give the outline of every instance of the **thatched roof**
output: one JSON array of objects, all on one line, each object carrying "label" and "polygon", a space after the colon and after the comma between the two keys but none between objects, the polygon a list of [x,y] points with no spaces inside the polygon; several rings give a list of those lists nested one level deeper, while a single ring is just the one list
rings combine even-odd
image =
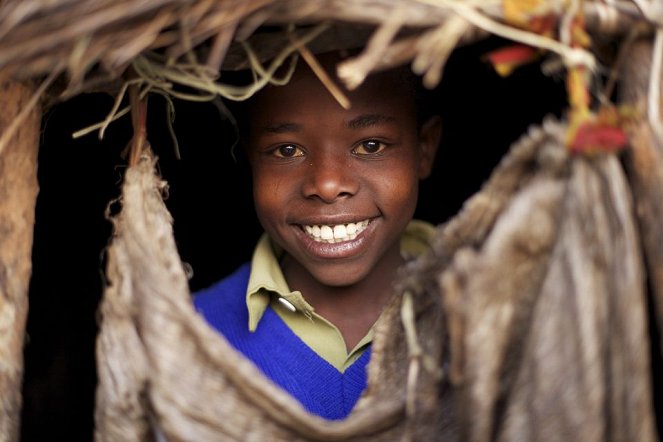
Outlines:
[{"label": "thatched roof", "polygon": [[[250,66],[252,53],[260,60],[297,51],[297,41],[320,48],[366,43],[366,50],[341,68],[341,78],[351,87],[360,83],[370,71],[413,61],[413,68],[423,74],[427,85],[436,85],[449,52],[458,45],[492,34],[538,45],[567,58],[572,54],[568,45],[509,26],[503,7],[509,2],[495,1],[403,0],[398,2],[378,0],[154,0],[149,2],[130,0],[6,0],[0,4],[0,67],[5,74],[20,78],[62,80],[62,86],[49,88],[63,99],[83,91],[102,88],[117,90],[122,82],[138,75],[153,87],[167,88],[179,83],[210,92],[233,93],[217,86],[219,69],[235,69]],[[647,23],[654,19],[636,7],[642,2],[618,1],[584,1],[587,28],[604,34],[623,35],[638,20],[645,28],[654,29]],[[533,16],[544,13],[557,14],[562,21],[567,13],[560,3],[547,1],[531,12]],[[321,23],[325,26],[312,35],[309,28]],[[262,33],[266,29],[272,31],[267,37]],[[301,30],[288,32],[296,25]]]}]

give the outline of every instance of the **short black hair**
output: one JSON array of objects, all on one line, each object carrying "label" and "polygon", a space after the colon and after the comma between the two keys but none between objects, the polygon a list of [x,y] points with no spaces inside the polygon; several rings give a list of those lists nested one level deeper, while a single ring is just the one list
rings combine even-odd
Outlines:
[{"label": "short black hair", "polygon": [[[405,90],[412,94],[416,114],[415,119],[418,129],[432,117],[440,114],[439,97],[439,88],[431,89],[426,88],[423,84],[421,76],[414,73],[408,65],[403,65],[392,68],[397,75],[397,80],[405,85]],[[245,138],[249,129],[248,125],[249,117],[249,111],[251,104],[255,97],[255,95],[243,101],[228,101],[227,106],[237,126],[237,132],[240,139]],[[233,72],[232,80],[233,84],[249,85],[254,81],[253,73],[250,71]],[[304,63],[301,59],[296,63]],[[368,79],[373,75],[369,74]]]},{"label": "short black hair", "polygon": [[405,65],[394,68],[399,71],[399,78],[406,84],[408,89],[412,94],[415,106],[417,128],[421,128],[423,124],[429,120],[433,115],[439,115],[440,111],[438,107],[439,99],[439,92],[437,88],[433,89],[429,89],[424,86],[421,76],[414,73],[409,66]]}]

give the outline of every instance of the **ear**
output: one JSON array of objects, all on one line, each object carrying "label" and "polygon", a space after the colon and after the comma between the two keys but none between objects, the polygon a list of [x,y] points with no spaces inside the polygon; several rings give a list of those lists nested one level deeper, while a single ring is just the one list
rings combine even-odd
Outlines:
[{"label": "ear", "polygon": [[425,179],[430,175],[441,139],[442,129],[442,121],[440,115],[435,115],[428,119],[421,127],[419,135],[419,141],[421,152],[419,163],[419,179]]}]

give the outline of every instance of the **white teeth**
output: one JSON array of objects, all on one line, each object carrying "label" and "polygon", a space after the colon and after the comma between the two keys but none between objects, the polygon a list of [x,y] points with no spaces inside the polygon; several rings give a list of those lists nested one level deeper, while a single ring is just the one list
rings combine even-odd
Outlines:
[{"label": "white teeth", "polygon": [[303,226],[306,233],[314,239],[315,241],[329,243],[336,243],[355,239],[369,224],[369,220],[365,220],[360,222],[335,225],[307,225]]},{"label": "white teeth", "polygon": [[333,227],[333,235],[335,239],[339,239],[344,238],[347,236],[346,229],[345,225],[337,225]]},{"label": "white teeth", "polygon": [[326,240],[330,240],[334,238],[332,227],[324,225],[320,227],[320,235],[321,239]]}]

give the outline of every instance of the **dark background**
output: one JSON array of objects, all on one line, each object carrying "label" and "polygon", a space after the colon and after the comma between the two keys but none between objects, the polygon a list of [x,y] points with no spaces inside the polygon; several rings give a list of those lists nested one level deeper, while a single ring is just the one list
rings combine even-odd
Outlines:
[{"label": "dark background", "polygon": [[[33,257],[33,275],[30,288],[23,396],[22,441],[60,440],[81,441],[92,440],[94,400],[96,382],[94,344],[98,327],[97,307],[103,290],[104,251],[111,234],[111,226],[103,214],[109,202],[118,196],[125,164],[121,154],[131,135],[129,117],[111,124],[103,141],[95,133],[73,141],[72,132],[103,120],[113,104],[113,97],[103,94],[81,95],[48,111],[44,118],[38,176],[41,189],[37,201]],[[151,144],[159,157],[160,172],[171,188],[166,202],[174,217],[175,234],[182,259],[193,267],[192,291],[210,284],[250,258],[260,229],[254,217],[247,166],[240,153],[236,162],[229,151],[235,132],[211,104],[176,101],[175,132],[180,145],[181,159],[176,159],[174,145],[165,126],[167,115],[163,97],[150,98],[148,133]],[[531,124],[539,123],[547,113],[559,114],[565,103],[562,79],[543,76],[537,64],[520,69],[504,80],[479,58],[487,49],[502,44],[497,40],[456,51],[449,62],[442,85],[436,92],[445,123],[443,141],[432,177],[423,183],[417,217],[439,224],[457,212],[466,198],[477,191],[506,150]]]}]

